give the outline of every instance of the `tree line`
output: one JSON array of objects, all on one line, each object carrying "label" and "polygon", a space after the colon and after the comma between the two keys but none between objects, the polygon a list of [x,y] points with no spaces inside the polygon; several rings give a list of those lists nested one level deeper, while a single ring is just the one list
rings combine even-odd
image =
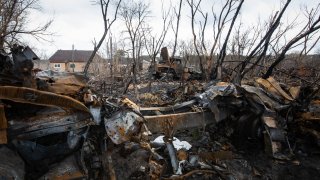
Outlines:
[{"label": "tree line", "polygon": [[[104,32],[98,42],[94,42],[94,49],[84,71],[85,75],[94,56],[105,42],[110,44],[110,31],[115,22],[121,22],[125,28],[119,33],[123,36],[116,38],[122,42],[112,46],[118,48],[122,45],[122,50],[126,49],[132,59],[133,82],[137,82],[138,64],[139,58],[143,52],[148,54],[154,65],[156,61],[156,57],[159,56],[160,50],[163,46],[170,46],[172,52],[171,57],[176,56],[178,51],[186,60],[192,55],[196,55],[202,75],[206,80],[221,79],[225,75],[224,67],[227,55],[232,55],[233,66],[228,73],[230,81],[239,84],[246,75],[262,65],[265,69],[261,75],[264,79],[272,75],[275,69],[286,57],[291,50],[299,51],[300,57],[309,54],[319,44],[320,34],[320,2],[314,7],[303,6],[300,13],[304,21],[298,23],[296,16],[289,21],[283,16],[291,8],[292,0],[283,0],[280,8],[270,12],[269,19],[262,21],[257,21],[257,24],[247,28],[242,21],[241,14],[244,5],[249,2],[245,0],[225,0],[217,7],[217,1],[193,0],[176,0],[171,5],[171,1],[162,1],[161,14],[161,21],[157,30],[148,23],[152,18],[151,1],[139,0],[97,0],[96,3],[100,8],[101,15],[104,26]],[[8,0],[0,2],[0,15],[1,19],[0,32],[0,49],[5,50],[15,43],[19,43],[21,35],[29,35],[38,39],[42,39],[51,34],[46,31],[51,24],[51,20],[44,24],[32,29],[27,28],[29,10],[40,8],[38,0]],[[190,39],[186,40],[179,37],[182,16],[187,16],[191,33]],[[171,31],[174,38],[169,41],[168,35]],[[293,36],[289,36],[294,32],[293,28],[297,33]],[[211,7],[211,12],[205,7]],[[182,9],[187,11],[182,14]],[[117,51],[111,48],[111,52]]]}]

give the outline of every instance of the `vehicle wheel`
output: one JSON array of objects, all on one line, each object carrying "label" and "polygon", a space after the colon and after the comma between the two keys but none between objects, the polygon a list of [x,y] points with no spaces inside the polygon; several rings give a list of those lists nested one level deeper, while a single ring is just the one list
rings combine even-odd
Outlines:
[{"label": "vehicle wheel", "polygon": [[5,146],[0,146],[0,179],[6,179],[23,180],[25,175],[24,164],[24,162],[17,153],[13,152],[12,150]]}]

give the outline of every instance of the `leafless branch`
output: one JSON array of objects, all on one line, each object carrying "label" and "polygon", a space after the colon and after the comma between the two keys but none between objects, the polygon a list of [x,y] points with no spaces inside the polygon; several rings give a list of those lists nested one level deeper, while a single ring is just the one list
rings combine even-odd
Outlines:
[{"label": "leafless branch", "polygon": [[108,18],[108,12],[109,8],[110,0],[100,0],[100,4],[101,12],[104,24],[104,32],[100,40],[96,46],[95,46],[93,51],[90,57],[85,66],[84,71],[83,71],[85,76],[89,75],[88,74],[88,70],[90,65],[93,60],[95,55],[99,49],[105,39],[105,38],[113,23],[116,21],[119,8],[122,0],[119,0],[116,6],[116,8],[113,19],[110,21]]}]

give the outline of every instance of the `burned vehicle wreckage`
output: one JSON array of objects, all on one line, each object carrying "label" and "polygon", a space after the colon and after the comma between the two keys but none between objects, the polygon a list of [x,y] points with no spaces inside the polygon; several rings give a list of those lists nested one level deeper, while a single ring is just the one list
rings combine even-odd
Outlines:
[{"label": "burned vehicle wreckage", "polygon": [[[229,176],[221,165],[213,165],[208,163],[220,158],[230,158],[230,151],[220,151],[213,154],[208,152],[190,153],[186,152],[192,147],[189,143],[180,141],[174,136],[177,131],[199,127],[204,129],[208,127],[221,128],[221,124],[225,124],[232,129],[231,133],[239,144],[249,140],[256,140],[263,145],[265,151],[272,159],[287,160],[294,156],[288,132],[290,122],[295,125],[301,123],[296,119],[309,119],[309,124],[299,126],[299,133],[312,137],[313,142],[319,146],[319,131],[310,129],[314,119],[319,119],[318,115],[320,106],[319,100],[308,99],[308,93],[300,87],[284,88],[271,77],[267,79],[258,79],[251,85],[244,85],[240,86],[225,82],[216,82],[206,85],[203,92],[198,93],[187,101],[165,107],[141,107],[126,98],[113,98],[99,97],[92,93],[81,74],[45,71],[34,74],[32,61],[33,56],[29,48],[17,46],[12,49],[12,59],[4,53],[0,55],[0,148],[0,178],[11,179],[140,179],[183,179],[189,177],[198,178],[202,175],[212,175],[224,179]],[[117,161],[123,160],[122,165],[117,165]],[[163,134],[159,137],[155,139],[155,134]],[[224,129],[226,134],[230,133],[228,129]]]}]

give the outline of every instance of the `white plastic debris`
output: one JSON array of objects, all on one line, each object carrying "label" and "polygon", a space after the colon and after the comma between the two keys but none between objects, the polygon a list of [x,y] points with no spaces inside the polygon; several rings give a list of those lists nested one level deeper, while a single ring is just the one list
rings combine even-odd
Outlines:
[{"label": "white plastic debris", "polygon": [[[183,149],[187,150],[191,149],[192,145],[186,141],[180,141],[178,138],[174,137],[173,138],[173,144],[175,149],[178,150]],[[165,143],[163,139],[165,137],[162,135],[160,136],[158,136],[153,142],[161,144],[164,144]]]},{"label": "white plastic debris", "polygon": [[101,107],[99,106],[90,106],[90,111],[92,115],[93,119],[94,120],[96,124],[100,124],[101,120],[101,112],[100,114],[101,110]]}]

